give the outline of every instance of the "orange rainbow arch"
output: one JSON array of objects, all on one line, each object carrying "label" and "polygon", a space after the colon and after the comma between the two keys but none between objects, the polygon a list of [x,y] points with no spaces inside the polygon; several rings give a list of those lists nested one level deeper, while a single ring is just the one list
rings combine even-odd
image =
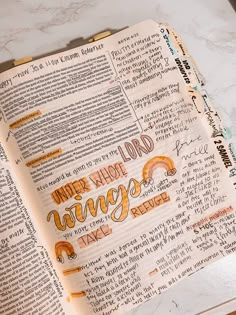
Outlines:
[{"label": "orange rainbow arch", "polygon": [[151,179],[156,168],[161,167],[163,167],[167,172],[167,176],[172,176],[176,173],[176,169],[173,161],[171,158],[164,156],[156,156],[146,162],[143,168],[143,178],[144,182],[146,182]]},{"label": "orange rainbow arch", "polygon": [[77,256],[74,250],[74,248],[72,244],[68,242],[64,241],[60,241],[55,244],[55,249],[56,257],[59,262],[64,263],[64,258],[62,254],[64,251],[69,259],[75,259]]}]

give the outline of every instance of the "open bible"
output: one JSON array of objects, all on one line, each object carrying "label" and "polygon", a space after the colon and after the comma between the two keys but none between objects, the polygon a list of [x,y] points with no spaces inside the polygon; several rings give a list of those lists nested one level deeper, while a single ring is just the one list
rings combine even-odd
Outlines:
[{"label": "open bible", "polygon": [[205,82],[203,77],[181,39],[170,26],[147,20],[110,36],[76,48],[26,63],[0,73],[0,296],[0,313],[6,315],[25,315],[122,314],[161,293],[179,281],[203,268],[208,264],[236,250],[235,212],[236,200],[236,154],[220,118],[204,88]]}]

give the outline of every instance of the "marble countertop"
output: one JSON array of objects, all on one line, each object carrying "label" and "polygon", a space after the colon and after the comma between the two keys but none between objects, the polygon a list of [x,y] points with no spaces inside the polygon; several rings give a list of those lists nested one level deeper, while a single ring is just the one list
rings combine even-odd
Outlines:
[{"label": "marble countertop", "polygon": [[[12,59],[18,59],[30,55],[34,56],[64,47],[72,40],[79,37],[87,37],[107,28],[119,29],[146,19],[151,18],[159,22],[167,22],[177,30],[184,40],[207,81],[207,89],[215,104],[219,109],[226,125],[231,128],[233,140],[236,147],[236,103],[235,99],[236,81],[236,13],[228,0],[147,0],[143,1],[139,0],[56,0],[16,0],[6,1],[0,0],[0,63]],[[126,315],[155,315],[159,314],[184,315],[202,314],[207,315],[224,315],[236,309],[236,255],[231,255],[211,265],[178,284],[160,296],[153,299]],[[226,303],[219,307],[213,308],[221,303]]]}]

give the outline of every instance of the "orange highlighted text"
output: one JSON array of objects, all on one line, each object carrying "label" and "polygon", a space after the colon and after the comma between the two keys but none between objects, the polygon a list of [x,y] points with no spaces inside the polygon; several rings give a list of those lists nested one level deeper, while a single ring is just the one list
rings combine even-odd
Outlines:
[{"label": "orange highlighted text", "polygon": [[42,155],[41,156],[30,161],[26,163],[26,166],[29,167],[33,167],[38,165],[46,161],[54,158],[62,154],[62,151],[60,147],[59,149],[57,149],[46,154]]},{"label": "orange highlighted text", "polygon": [[8,126],[12,129],[13,129],[17,128],[34,119],[35,118],[36,118],[42,115],[42,114],[39,110],[37,111],[36,111],[21,118],[9,125],[11,126]]}]

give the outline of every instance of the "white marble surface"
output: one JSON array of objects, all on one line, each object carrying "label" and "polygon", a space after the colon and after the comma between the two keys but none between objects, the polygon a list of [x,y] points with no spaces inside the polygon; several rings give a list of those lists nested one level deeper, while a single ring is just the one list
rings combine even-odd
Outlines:
[{"label": "white marble surface", "polygon": [[[207,81],[207,90],[222,113],[227,126],[231,127],[235,145],[236,143],[236,102],[235,98],[236,84],[236,14],[227,0],[118,0],[86,0],[82,1],[70,0],[12,0],[8,1],[0,0],[0,63],[9,59],[16,59],[30,55],[36,55],[63,47],[70,41],[81,36],[87,37],[106,28],[121,28],[148,18],[161,22],[167,22],[173,26],[183,38],[205,77]],[[168,315],[191,315],[201,313],[205,315],[224,315],[236,309],[236,302],[232,301],[214,309],[211,308],[236,297],[236,254],[219,261],[180,283],[162,295],[149,301],[126,315]]]}]

